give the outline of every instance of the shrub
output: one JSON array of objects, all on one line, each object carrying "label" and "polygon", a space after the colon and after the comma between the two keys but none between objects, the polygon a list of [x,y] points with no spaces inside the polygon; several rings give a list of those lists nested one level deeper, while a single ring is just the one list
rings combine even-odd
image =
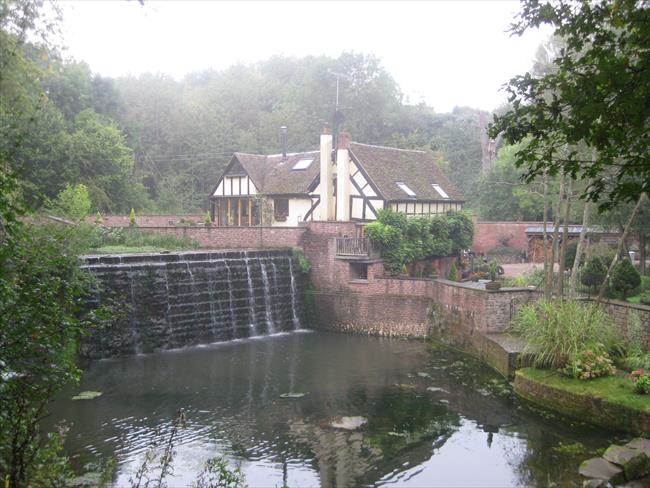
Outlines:
[{"label": "shrub", "polygon": [[293,258],[295,259],[301,272],[306,275],[310,272],[311,268],[311,263],[307,257],[304,254],[302,250],[298,248],[294,248],[292,251]]},{"label": "shrub", "polygon": [[640,297],[640,303],[647,305],[650,305],[650,290],[647,290],[641,294]]},{"label": "shrub", "polygon": [[634,392],[638,394],[643,394],[645,395],[650,394],[650,372],[648,371],[639,369],[634,371],[627,376],[634,384]]},{"label": "shrub", "polygon": [[582,351],[593,348],[603,352],[611,352],[619,342],[607,314],[595,304],[586,303],[570,300],[542,300],[536,303],[522,306],[518,311],[509,327],[509,331],[520,336],[527,342],[523,352],[531,357],[535,366],[545,368],[564,368],[569,360],[576,357]]},{"label": "shrub", "polygon": [[75,222],[81,222],[88,214],[91,207],[91,201],[87,187],[81,183],[73,186],[68,184],[57,196],[55,200],[49,204],[47,210],[57,215],[68,218]]},{"label": "shrub", "polygon": [[95,217],[95,224],[101,224],[103,220],[101,213],[98,210]]},{"label": "shrub", "polygon": [[206,211],[203,218],[205,226],[211,226],[212,224],[211,215],[209,211]]},{"label": "shrub", "polygon": [[629,292],[639,286],[641,282],[641,277],[639,273],[628,258],[625,258],[615,266],[611,276],[611,286],[614,292],[620,294],[624,298],[626,298]]},{"label": "shrub", "polygon": [[[577,251],[578,241],[574,240],[567,243],[565,254],[565,268],[568,269],[574,268],[573,267]],[[584,253],[579,264],[582,264],[582,260],[584,259]]]},{"label": "shrub", "polygon": [[498,277],[498,265],[497,261],[493,259],[494,260],[491,260],[488,266],[488,275],[490,280],[492,281],[496,281]]},{"label": "shrub", "polygon": [[131,208],[130,214],[129,216],[130,226],[136,226],[136,216],[134,208]]},{"label": "shrub", "polygon": [[448,278],[451,281],[458,281],[458,279],[459,279],[457,266],[455,261],[453,261],[451,266]]},{"label": "shrub", "polygon": [[461,249],[467,248],[471,244],[473,237],[473,223],[470,217],[462,212],[448,212],[447,214],[428,217],[407,218],[405,214],[393,212],[390,208],[379,211],[377,220],[365,227],[366,236],[372,241],[381,245],[385,271],[392,275],[398,275],[406,264],[431,257],[441,257],[455,255]]},{"label": "shrub", "polygon": [[601,285],[607,274],[607,269],[599,257],[593,257],[582,269],[580,279],[581,283],[593,290],[596,290]]},{"label": "shrub", "polygon": [[571,377],[583,380],[587,380],[603,376],[609,376],[615,374],[615,369],[607,352],[595,350],[587,349],[578,353],[570,358],[562,372],[564,374]]}]

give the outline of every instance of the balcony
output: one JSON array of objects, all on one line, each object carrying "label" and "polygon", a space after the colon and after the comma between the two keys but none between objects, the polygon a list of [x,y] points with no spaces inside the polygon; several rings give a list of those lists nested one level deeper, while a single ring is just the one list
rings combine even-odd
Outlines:
[{"label": "balcony", "polygon": [[336,237],[336,259],[365,261],[376,260],[380,259],[380,249],[374,245],[368,238]]}]

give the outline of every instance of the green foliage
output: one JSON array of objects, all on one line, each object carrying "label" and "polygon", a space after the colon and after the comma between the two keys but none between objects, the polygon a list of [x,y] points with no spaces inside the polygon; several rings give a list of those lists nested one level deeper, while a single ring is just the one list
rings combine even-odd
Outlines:
[{"label": "green foliage", "polygon": [[650,290],[645,290],[640,296],[640,303],[647,305],[650,305]]},{"label": "green foliage", "polygon": [[211,215],[209,211],[206,211],[203,218],[205,226],[211,226],[212,224]]},{"label": "green foliage", "polygon": [[629,259],[630,258],[626,258],[615,265],[611,278],[611,286],[614,292],[620,294],[624,298],[626,298],[630,291],[638,287],[641,283],[641,279],[640,275]]},{"label": "green foliage", "polygon": [[519,309],[510,326],[509,331],[522,337],[527,342],[523,353],[531,357],[536,367],[553,368],[563,368],[572,358],[576,358],[579,353],[588,349],[601,353],[611,352],[620,340],[615,334],[607,314],[595,304],[572,301],[553,300],[549,301],[543,300],[534,304],[524,305]]},{"label": "green foliage", "polygon": [[454,261],[451,266],[448,278],[451,281],[459,281],[459,278],[457,266],[455,261]]},{"label": "green foliage", "polygon": [[[89,213],[91,206],[91,202],[87,188],[84,184],[71,185],[67,184],[63,190],[58,195],[55,201],[49,206],[49,210],[53,213],[69,219],[75,222],[79,222],[85,219]],[[99,217],[101,222],[101,214]]]},{"label": "green foliage", "polygon": [[132,227],[136,226],[136,216],[134,208],[131,208],[129,216],[129,223],[131,227]]},{"label": "green foliage", "polygon": [[580,276],[581,283],[586,286],[595,291],[601,285],[607,274],[607,269],[599,257],[593,257],[582,269]]},{"label": "green foliage", "polygon": [[628,379],[632,381],[634,385],[634,392],[638,394],[645,395],[650,394],[650,372],[643,370],[639,369],[634,371],[628,375]]},{"label": "green foliage", "polygon": [[[67,231],[45,231],[42,227],[18,228],[0,247],[0,391],[3,407],[0,413],[0,473],[10,479],[10,486],[34,486],[33,482],[53,477],[57,480],[45,484],[59,487],[61,471],[53,460],[60,445],[60,439],[54,435],[47,440],[39,431],[39,423],[51,398],[65,386],[78,380],[79,374],[74,355],[70,355],[70,347],[92,323],[94,316],[85,309],[85,298],[91,289],[91,278],[78,268],[76,248],[69,240]],[[45,455],[49,461],[39,461]]]},{"label": "green foliage", "polygon": [[297,248],[292,248],[292,254],[297,263],[301,273],[305,275],[309,274],[311,267],[311,263],[307,257],[306,257],[301,249]]},{"label": "green foliage", "polygon": [[[481,217],[486,220],[503,221],[537,221],[543,218],[543,200],[541,184],[526,184],[521,180],[525,172],[515,166],[515,155],[522,146],[518,145],[501,147],[493,167],[489,173],[480,177],[476,190],[476,197],[477,209]],[[557,187],[557,183],[553,182],[553,188]]]},{"label": "green foliage", "polygon": [[103,222],[103,218],[100,212],[98,210],[95,217],[95,224],[100,224]]},{"label": "green foliage", "polygon": [[[575,259],[577,253],[578,241],[574,240],[567,243],[564,262],[565,262],[565,269],[572,269]],[[582,258],[584,261],[584,253]]]},{"label": "green foliage", "polygon": [[460,249],[466,248],[471,244],[473,237],[473,223],[470,217],[464,212],[450,212],[445,215],[426,217],[407,218],[405,214],[387,209],[380,210],[377,220],[366,226],[365,231],[368,238],[381,246],[385,270],[392,275],[398,275],[406,264],[431,257],[442,257],[457,254]]},{"label": "green foliage", "polygon": [[224,457],[216,457],[208,460],[205,464],[202,471],[199,475],[195,483],[191,485],[194,488],[242,488],[246,487],[245,478],[239,465],[233,469],[229,467],[228,462]]},{"label": "green foliage", "polygon": [[489,262],[488,267],[488,276],[491,281],[496,281],[498,277],[498,265],[497,260],[493,259]]},{"label": "green foliage", "polygon": [[[552,175],[565,172],[574,178],[590,181],[583,194],[594,201],[606,196],[600,207],[610,207],[621,201],[636,201],[642,193],[650,193],[650,155],[647,150],[649,143],[647,125],[649,114],[647,95],[650,90],[650,61],[648,40],[645,34],[650,23],[650,10],[645,2],[606,0],[570,3],[560,0],[541,2],[537,0],[524,0],[512,32],[519,34],[548,23],[563,43],[549,70],[539,76],[528,73],[511,79],[506,89],[511,105],[506,113],[496,117],[491,133],[494,137],[501,132],[508,143],[529,142],[515,154],[517,165],[525,167],[529,180],[548,172]],[[579,143],[598,153],[596,158],[585,158],[575,149]]]},{"label": "green foliage", "polygon": [[616,372],[612,362],[607,353],[602,351],[596,351],[589,349],[579,352],[569,359],[562,371],[566,375],[576,379],[587,380],[599,377],[612,375]]}]

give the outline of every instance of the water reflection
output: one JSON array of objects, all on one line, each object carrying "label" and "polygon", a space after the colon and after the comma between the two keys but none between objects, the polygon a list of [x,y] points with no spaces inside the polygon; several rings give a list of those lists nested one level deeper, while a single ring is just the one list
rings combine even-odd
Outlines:
[{"label": "water reflection", "polygon": [[[555,419],[547,420],[517,404],[504,380],[472,361],[447,351],[431,351],[425,343],[318,333],[297,333],[90,363],[80,389],[103,391],[103,396],[90,402],[71,402],[72,391],[55,403],[52,422],[63,417],[73,423],[66,448],[80,466],[92,459],[115,456],[119,466],[114,485],[126,486],[156,432],[167,433],[179,408],[185,410],[189,424],[180,434],[171,486],[188,486],[208,458],[224,453],[234,463],[240,463],[250,486],[333,486],[386,485],[413,486],[524,486],[577,482],[577,460],[559,454],[552,449],[560,442],[583,442],[589,449],[606,445],[609,435],[580,428]],[[359,431],[335,430],[329,425],[332,419],[342,416],[364,416],[369,422]],[[305,393],[303,398],[284,399],[281,393]]]}]

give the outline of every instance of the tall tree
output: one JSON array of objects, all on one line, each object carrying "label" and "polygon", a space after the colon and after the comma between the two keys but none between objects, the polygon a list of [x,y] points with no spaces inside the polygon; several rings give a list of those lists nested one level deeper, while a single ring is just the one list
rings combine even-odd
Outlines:
[{"label": "tall tree", "polygon": [[[507,142],[516,143],[527,138],[530,142],[517,153],[517,163],[526,168],[529,181],[548,170],[552,174],[563,171],[573,178],[580,178],[592,182],[584,192],[585,197],[600,202],[600,208],[612,207],[617,201],[637,201],[641,193],[650,191],[650,124],[650,37],[647,32],[650,21],[650,5],[647,0],[602,0],[586,2],[523,0],[521,12],[511,31],[520,35],[530,28],[550,24],[564,43],[553,63],[557,69],[540,77],[529,73],[511,79],[507,87],[511,108],[507,113],[496,117],[490,133],[495,136],[502,131]],[[562,151],[567,147],[573,147],[581,142],[598,151],[599,157],[594,160],[582,156],[579,150]],[[612,178],[600,178],[606,169],[611,172]]]}]

